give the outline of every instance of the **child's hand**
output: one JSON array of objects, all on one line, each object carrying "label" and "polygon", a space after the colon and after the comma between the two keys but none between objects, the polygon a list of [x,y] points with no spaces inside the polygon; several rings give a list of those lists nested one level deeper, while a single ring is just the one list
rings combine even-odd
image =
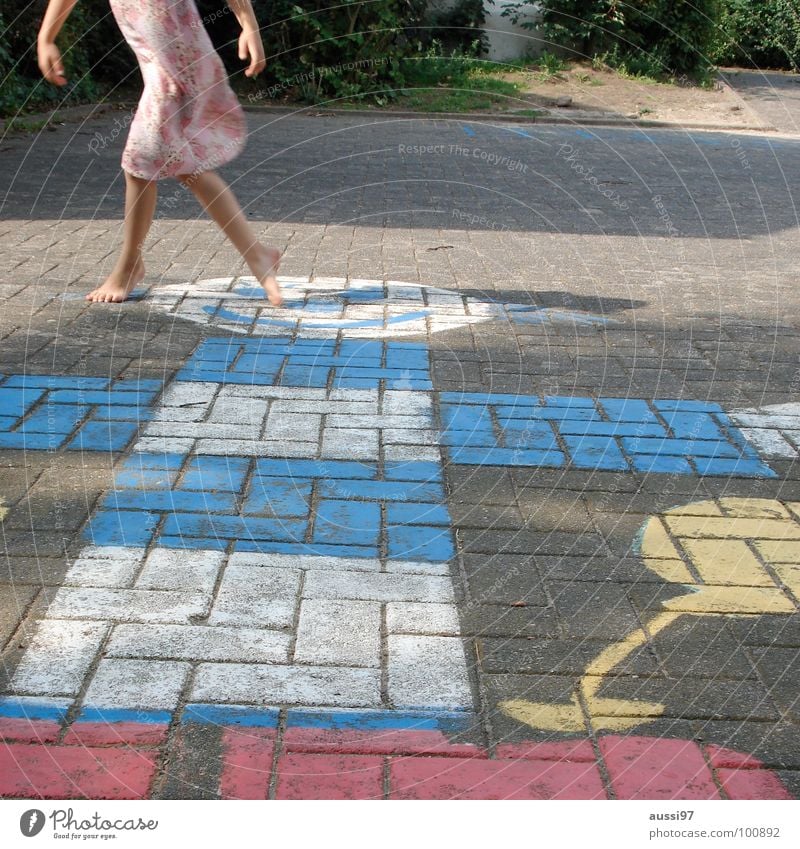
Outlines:
[{"label": "child's hand", "polygon": [[250,65],[244,73],[248,77],[254,77],[264,70],[266,62],[262,40],[259,31],[256,29],[245,28],[239,36],[238,45],[238,55],[241,60],[250,60]]},{"label": "child's hand", "polygon": [[67,81],[60,52],[58,48],[54,42],[47,42],[43,43],[37,43],[37,59],[39,68],[44,77],[50,82],[58,86],[66,85]]}]

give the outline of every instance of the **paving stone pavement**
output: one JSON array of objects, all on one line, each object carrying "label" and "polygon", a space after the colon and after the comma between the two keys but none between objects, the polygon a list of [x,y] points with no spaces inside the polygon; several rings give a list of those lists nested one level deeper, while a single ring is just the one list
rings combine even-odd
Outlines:
[{"label": "paving stone pavement", "polygon": [[[120,225],[119,142],[89,149],[103,118],[3,142],[3,310],[0,316],[0,514],[5,560],[0,583],[2,796],[106,798],[790,798],[800,794],[797,692],[800,519],[796,235],[792,188],[784,177],[799,165],[800,145],[785,139],[686,132],[476,125],[452,121],[253,116],[246,152],[227,171],[260,233],[287,250],[281,273],[287,304],[274,311],[183,190],[165,182],[148,252],[148,283],[124,306],[88,306],[82,294],[110,266]],[[526,165],[504,170],[492,153]]]}]

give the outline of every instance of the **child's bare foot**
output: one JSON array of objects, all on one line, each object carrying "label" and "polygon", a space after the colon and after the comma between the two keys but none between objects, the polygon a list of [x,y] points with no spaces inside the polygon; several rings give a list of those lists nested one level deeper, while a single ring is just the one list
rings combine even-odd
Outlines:
[{"label": "child's bare foot", "polygon": [[145,272],[144,265],[141,259],[137,259],[136,263],[131,267],[117,265],[103,284],[86,295],[86,299],[93,302],[117,303],[125,301],[130,293],[144,277]]},{"label": "child's bare foot", "polygon": [[264,290],[271,305],[277,307],[283,305],[283,298],[276,277],[281,257],[281,252],[275,248],[261,246],[255,259],[249,264],[251,269]]}]

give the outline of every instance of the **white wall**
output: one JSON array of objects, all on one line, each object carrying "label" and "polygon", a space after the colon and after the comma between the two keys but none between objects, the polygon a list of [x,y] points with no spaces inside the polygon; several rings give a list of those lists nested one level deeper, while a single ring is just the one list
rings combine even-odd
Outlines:
[{"label": "white wall", "polygon": [[[496,0],[494,4],[485,3],[486,20],[484,26],[489,43],[488,58],[493,61],[506,61],[538,55],[548,47],[541,39],[541,32],[537,29],[527,29],[511,23],[510,18],[501,16],[504,0]],[[536,22],[540,19],[539,5],[532,5],[520,20]]]}]

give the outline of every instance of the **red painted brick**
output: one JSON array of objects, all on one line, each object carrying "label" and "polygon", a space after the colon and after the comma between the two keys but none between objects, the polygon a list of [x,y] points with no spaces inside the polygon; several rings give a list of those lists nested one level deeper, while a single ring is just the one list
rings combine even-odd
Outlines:
[{"label": "red painted brick", "polygon": [[88,722],[76,722],[68,729],[63,741],[63,745],[83,745],[94,746],[101,745],[124,746],[136,746],[159,745],[166,740],[169,725],[163,724],[137,723],[130,722],[116,723]]},{"label": "red painted brick", "polygon": [[156,753],[130,749],[110,748],[88,748],[19,744],[9,744],[0,749],[0,796],[14,798],[47,798],[130,799],[147,798],[150,785],[155,769]]},{"label": "red painted brick", "polygon": [[221,738],[223,761],[220,779],[220,795],[226,799],[267,800],[274,753],[275,728],[224,728]]},{"label": "red painted brick", "polygon": [[496,747],[496,758],[501,759],[528,759],[544,761],[592,762],[597,759],[590,740],[573,740],[558,742],[528,742],[516,744],[501,744]]},{"label": "red painted brick", "polygon": [[474,759],[433,758],[390,759],[390,799],[465,799],[488,800],[511,799],[523,800],[540,799],[605,799],[606,795],[600,774],[596,764],[525,760],[511,761],[489,761]]},{"label": "red painted brick", "polygon": [[784,800],[793,798],[777,776],[769,770],[757,769],[723,769],[716,770],[717,776],[724,790],[732,800]]},{"label": "red painted brick", "polygon": [[710,763],[715,768],[744,769],[757,769],[763,767],[762,762],[751,755],[739,752],[711,744],[704,747]]},{"label": "red painted brick", "polygon": [[0,723],[0,740],[15,740],[21,742],[52,742],[57,740],[61,726],[56,722],[48,720],[31,720],[23,718],[1,718]]},{"label": "red painted brick", "polygon": [[279,760],[276,798],[280,799],[335,800],[380,799],[383,795],[383,758],[378,756],[315,754],[297,754],[283,755]]},{"label": "red painted brick", "polygon": [[718,791],[698,745],[692,741],[655,738],[609,736],[600,738],[599,745],[608,770],[613,788],[619,799],[710,799],[719,798]]},{"label": "red painted brick", "polygon": [[286,730],[283,741],[284,749],[290,751],[317,753],[360,754],[434,754],[457,757],[488,757],[486,751],[471,744],[452,744],[441,731],[409,731],[395,730],[375,731],[339,730],[291,727]]}]

